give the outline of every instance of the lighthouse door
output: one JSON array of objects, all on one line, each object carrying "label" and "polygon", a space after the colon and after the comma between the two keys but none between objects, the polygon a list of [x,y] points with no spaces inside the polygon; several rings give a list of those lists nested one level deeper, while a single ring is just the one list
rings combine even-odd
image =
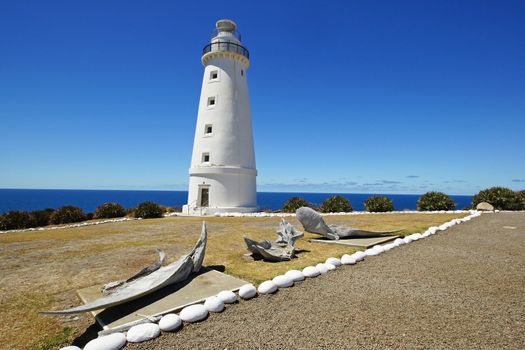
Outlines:
[{"label": "lighthouse door", "polygon": [[199,200],[200,207],[208,207],[209,205],[209,187],[200,187]]}]

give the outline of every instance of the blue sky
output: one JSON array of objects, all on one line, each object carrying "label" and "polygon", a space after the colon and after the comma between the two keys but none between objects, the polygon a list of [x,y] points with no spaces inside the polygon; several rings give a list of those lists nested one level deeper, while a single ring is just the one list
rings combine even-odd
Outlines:
[{"label": "blue sky", "polygon": [[525,185],[525,1],[296,1],[226,2],[198,1],[47,1],[2,1],[0,5],[0,188],[166,189],[186,189],[203,69],[199,58],[217,19],[228,18],[235,20],[252,57],[248,73],[257,160],[259,191],[349,192],[364,193],[420,193],[434,189],[453,194],[471,194],[495,184],[521,190]]}]

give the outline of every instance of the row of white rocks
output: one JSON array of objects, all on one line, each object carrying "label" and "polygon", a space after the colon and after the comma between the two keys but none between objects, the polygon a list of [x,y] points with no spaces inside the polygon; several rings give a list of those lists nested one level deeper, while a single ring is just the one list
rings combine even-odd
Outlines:
[{"label": "row of white rocks", "polygon": [[[125,217],[121,218],[94,221],[77,223],[58,226],[48,226],[33,228],[0,231],[0,233],[9,233],[51,230],[72,228],[97,225],[111,223],[134,220],[141,220],[141,218],[136,218]],[[464,210],[446,211],[415,211],[405,210],[407,211],[377,212],[370,212],[362,211],[348,212],[326,213],[321,213],[321,215],[326,216],[351,215],[376,214],[376,215],[393,214],[431,214],[444,213],[448,214],[455,213],[464,213],[469,212]],[[270,213],[266,212],[246,213],[235,213],[218,213],[214,216],[225,217],[292,217],[297,215],[294,213]],[[163,215],[164,217],[183,216],[188,216],[175,212],[167,213]],[[525,211],[511,211],[514,212],[525,212]],[[494,212],[499,212],[499,210],[495,210]]]},{"label": "row of white rocks", "polygon": [[[279,289],[292,287],[297,282],[316,277],[334,270],[343,265],[353,265],[371,256],[377,256],[394,248],[420,240],[445,230],[453,226],[470,220],[482,214],[476,211],[471,211],[469,215],[460,219],[454,219],[439,226],[430,227],[423,233],[415,233],[403,238],[397,238],[393,242],[374,246],[366,250],[344,255],[340,258],[330,257],[324,263],[320,263],[314,266],[308,266],[301,270],[291,270],[282,275],[278,275],[271,280],[264,281],[257,288],[252,284],[243,285],[238,292],[240,298],[247,300],[253,298],[258,294],[273,294]],[[216,313],[221,312],[225,309],[225,304],[232,304],[237,302],[237,295],[231,291],[223,291],[214,296],[207,298],[204,303],[187,306],[180,311],[179,315],[172,313],[164,315],[158,323],[144,323],[133,326],[125,333],[115,333],[97,338],[86,344],[83,350],[119,350],[128,342],[142,342],[156,338],[163,332],[174,332],[181,328],[183,322],[192,323],[204,320],[212,312]],[[75,346],[62,347],[61,350],[81,350]]]},{"label": "row of white rocks", "polygon": [[[443,214],[466,213],[472,211],[461,210],[439,211],[422,211],[406,210],[404,211],[378,212],[359,211],[347,212],[321,213],[321,215],[326,216],[353,215],[358,215],[371,214],[375,215],[396,214]],[[263,212],[247,213],[232,212],[228,213],[218,213],[214,216],[225,217],[292,217],[297,215],[294,213],[281,213]]]},{"label": "row of white rocks", "polygon": [[80,227],[97,225],[111,223],[134,220],[140,220],[140,218],[136,218],[122,217],[124,218],[109,219],[94,221],[83,222],[58,226],[46,226],[33,228],[21,229],[14,230],[0,231],[0,233],[7,233],[35,231],[54,230]]}]

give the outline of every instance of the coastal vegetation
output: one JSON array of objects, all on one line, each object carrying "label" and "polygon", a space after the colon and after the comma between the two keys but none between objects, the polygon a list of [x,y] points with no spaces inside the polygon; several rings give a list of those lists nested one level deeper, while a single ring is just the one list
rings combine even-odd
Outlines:
[{"label": "coastal vegetation", "polygon": [[299,197],[292,197],[285,202],[282,209],[283,212],[291,213],[295,213],[295,211],[299,208],[304,206],[307,207],[311,207],[312,205],[307,201],[303,198]]},{"label": "coastal vegetation", "polygon": [[427,192],[420,197],[417,204],[417,211],[429,211],[454,210],[456,205],[452,199],[447,195],[441,192]]},{"label": "coastal vegetation", "polygon": [[492,188],[485,189],[481,191],[473,197],[473,207],[482,202],[486,202],[492,205],[495,209],[502,210],[525,210],[525,190],[520,191],[516,192],[510,189],[502,187],[490,187]]},{"label": "coastal vegetation", "polygon": [[122,217],[126,215],[126,211],[124,207],[121,205],[117,203],[108,202],[98,206],[95,211],[94,216],[96,218],[115,218]]},{"label": "coastal vegetation", "polygon": [[[90,313],[78,315],[79,319],[72,322],[72,318],[43,316],[37,313],[42,310],[57,309],[80,304],[76,290],[125,278],[134,274],[140,269],[156,260],[155,248],[162,248],[168,255],[168,263],[176,260],[193,245],[200,232],[203,217],[167,217],[160,219],[132,220],[101,225],[38,231],[4,233],[0,235],[0,244],[3,248],[0,252],[2,282],[0,304],[0,319],[9,321],[0,325],[3,340],[2,347],[8,349],[42,349],[57,348],[58,341],[64,345],[83,333],[95,323]],[[330,256],[339,257],[346,253],[352,253],[355,249],[341,245],[312,243],[308,240],[319,236],[308,233],[295,243],[300,251],[297,259],[277,264],[247,259],[244,255],[247,251],[243,239],[247,233],[255,240],[272,239],[281,218],[271,217],[206,217],[206,222],[210,233],[204,265],[251,282],[257,283],[292,269],[301,269],[306,266],[323,262]],[[422,232],[428,228],[465,215],[461,213],[427,215],[395,213],[387,215],[340,215],[327,218],[327,223],[358,227],[369,230],[387,230],[402,229],[401,236],[417,232]],[[285,218],[298,229],[303,229],[295,217]],[[64,327],[74,327],[72,332],[64,331]]]},{"label": "coastal vegetation", "polygon": [[394,211],[394,206],[392,200],[385,196],[372,196],[365,200],[364,205],[367,211],[372,212],[385,212]]},{"label": "coastal vegetation", "polygon": [[141,203],[135,208],[134,212],[134,216],[138,218],[159,218],[163,216],[163,213],[161,207],[157,204],[153,202],[149,201],[148,201]]},{"label": "coastal vegetation", "polygon": [[338,195],[331,197],[327,198],[320,207],[320,211],[324,213],[337,212],[352,212],[353,210],[352,206],[348,199],[342,196]]},{"label": "coastal vegetation", "polygon": [[99,205],[96,209],[94,213],[86,213],[80,208],[75,206],[69,205],[56,209],[49,208],[40,210],[28,211],[13,210],[0,215],[0,231],[27,229],[31,228],[80,222],[95,219],[104,219],[124,217],[127,216],[141,218],[157,218],[162,217],[164,213],[174,212],[173,207],[164,206],[148,201],[140,204],[137,207],[126,209],[120,204],[110,202]]},{"label": "coastal vegetation", "polygon": [[87,215],[85,213],[81,208],[72,205],[68,205],[60,208],[53,212],[50,218],[50,224],[61,224],[74,223],[84,221],[87,219]]}]

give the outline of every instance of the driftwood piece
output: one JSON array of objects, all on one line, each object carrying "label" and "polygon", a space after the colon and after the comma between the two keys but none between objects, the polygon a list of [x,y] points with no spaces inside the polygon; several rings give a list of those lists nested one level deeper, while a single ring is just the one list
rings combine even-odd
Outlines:
[{"label": "driftwood piece", "polygon": [[254,255],[262,257],[266,261],[272,261],[274,262],[291,260],[295,255],[295,247],[294,247],[296,240],[303,236],[304,234],[298,231],[290,224],[283,219],[282,220],[276,232],[278,237],[276,241],[265,240],[258,242],[247,237],[244,237],[245,244],[250,252]]},{"label": "driftwood piece", "polygon": [[111,294],[100,298],[90,303],[69,309],[52,311],[40,312],[43,314],[68,314],[79,313],[111,307],[133,300],[152,293],[164,287],[187,279],[192,272],[198,272],[201,267],[205,252],[207,237],[207,231],[206,224],[203,222],[201,233],[196,245],[188,255],[183,256],[177,261],[168,265],[161,267],[155,271],[118,286]]},{"label": "driftwood piece", "polygon": [[402,230],[386,231],[371,231],[350,227],[334,225],[327,225],[321,215],[314,210],[308,207],[302,207],[296,210],[296,217],[306,231],[319,234],[330,240],[338,240],[344,238],[363,238],[387,236],[391,235]]}]

